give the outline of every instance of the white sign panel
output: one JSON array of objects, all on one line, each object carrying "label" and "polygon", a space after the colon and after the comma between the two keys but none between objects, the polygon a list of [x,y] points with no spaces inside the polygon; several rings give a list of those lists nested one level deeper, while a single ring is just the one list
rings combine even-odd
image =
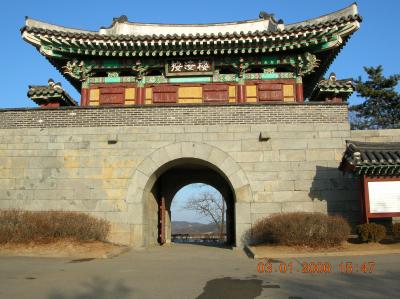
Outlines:
[{"label": "white sign panel", "polygon": [[400,181],[383,181],[379,182],[368,182],[369,199],[370,209],[370,213],[396,213],[400,212]]}]

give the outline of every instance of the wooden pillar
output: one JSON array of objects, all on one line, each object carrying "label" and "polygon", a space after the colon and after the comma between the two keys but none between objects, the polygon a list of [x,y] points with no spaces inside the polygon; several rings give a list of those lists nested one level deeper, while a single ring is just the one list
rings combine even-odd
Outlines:
[{"label": "wooden pillar", "polygon": [[368,184],[368,180],[366,175],[363,175],[362,179],[363,185],[363,203],[362,201],[363,207],[363,216],[365,223],[369,223],[369,214],[370,208],[369,203]]},{"label": "wooden pillar", "polygon": [[82,88],[81,91],[81,101],[80,106],[88,106],[89,104],[89,89],[87,88]]},{"label": "wooden pillar", "polygon": [[297,77],[296,82],[296,102],[304,102],[303,85],[302,81],[302,77]]},{"label": "wooden pillar", "polygon": [[137,86],[136,103],[138,105],[143,105],[145,101],[145,88],[142,86]]},{"label": "wooden pillar", "polygon": [[303,84],[301,83],[297,83],[296,86],[296,101],[299,102],[304,102],[303,88]]},{"label": "wooden pillar", "polygon": [[246,88],[245,84],[241,83],[240,82],[237,86],[237,102],[240,103],[244,103],[245,101],[245,96],[246,98],[245,92],[245,88]]},{"label": "wooden pillar", "polygon": [[360,202],[361,216],[361,223],[368,223],[369,221],[367,214],[366,200],[367,184],[366,177],[364,174],[361,178],[360,176],[360,199],[359,197]]}]

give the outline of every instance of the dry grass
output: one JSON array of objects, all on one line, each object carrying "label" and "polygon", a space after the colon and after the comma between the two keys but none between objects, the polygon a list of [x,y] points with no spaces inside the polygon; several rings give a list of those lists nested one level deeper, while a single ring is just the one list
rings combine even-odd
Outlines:
[{"label": "dry grass", "polygon": [[96,240],[101,241],[105,241],[110,230],[110,225],[107,221],[95,218],[89,215],[83,213],[54,211],[40,212],[35,212],[15,210],[0,210],[0,244],[13,243],[13,244],[42,243],[50,243],[62,240],[89,241]]},{"label": "dry grass", "polygon": [[347,239],[350,232],[350,226],[344,218],[339,216],[330,216],[319,213],[313,213],[295,212],[293,213],[288,213],[276,214],[262,219],[255,224],[251,231],[251,235],[252,243],[257,244],[270,244],[292,246],[325,247],[337,246]]},{"label": "dry grass", "polygon": [[385,238],[386,236],[386,230],[385,226],[379,224],[373,223],[366,223],[357,226],[356,231],[360,239],[365,242],[379,242]]},{"label": "dry grass", "polygon": [[49,243],[37,243],[33,242],[29,243],[14,243],[0,244],[0,256],[21,256],[44,257],[65,257],[77,259],[80,258],[106,258],[118,255],[128,250],[128,247],[100,241],[76,241],[68,239],[69,240],[60,240]]}]

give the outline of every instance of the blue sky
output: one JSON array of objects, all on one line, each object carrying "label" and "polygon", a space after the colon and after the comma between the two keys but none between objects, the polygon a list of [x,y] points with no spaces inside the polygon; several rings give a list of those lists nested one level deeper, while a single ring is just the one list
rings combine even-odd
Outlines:
[{"label": "blue sky", "polygon": [[184,208],[185,205],[190,198],[201,192],[209,192],[214,194],[218,198],[222,198],[222,195],[214,188],[208,185],[200,184],[190,184],[180,189],[173,199],[171,207],[171,215],[172,221],[184,221],[204,223],[211,223],[211,218],[199,214],[194,211],[188,210]]},{"label": "blue sky", "polygon": [[[286,24],[319,16],[343,8],[353,2],[349,0],[323,1],[319,0],[304,0],[300,1],[288,0],[206,0],[198,1],[176,0],[131,1],[123,0],[104,1],[100,0],[94,1],[90,0],[80,1],[73,0],[65,1],[27,1],[16,0],[12,1],[3,1],[0,16],[0,22],[2,30],[1,65],[1,77],[2,91],[0,95],[0,108],[35,106],[26,97],[28,84],[45,84],[50,77],[61,83],[74,98],[79,100],[79,95],[49,63],[43,56],[21,39],[19,30],[23,25],[25,16],[64,26],[94,30],[110,25],[113,17],[127,15],[130,21],[165,23],[199,23],[233,21],[257,18],[261,10],[274,13],[277,18],[282,18]],[[363,73],[363,66],[374,66],[382,64],[386,74],[399,72],[398,50],[400,45],[398,16],[400,9],[400,1],[396,0],[358,0],[360,13],[364,19],[360,31],[356,33],[337,58],[331,68],[339,78],[357,77]],[[350,100],[353,104],[357,97],[353,96]]]}]

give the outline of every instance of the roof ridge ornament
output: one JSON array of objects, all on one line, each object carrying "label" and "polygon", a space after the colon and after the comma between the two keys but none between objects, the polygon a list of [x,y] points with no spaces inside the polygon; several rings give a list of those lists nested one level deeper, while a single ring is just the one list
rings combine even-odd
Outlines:
[{"label": "roof ridge ornament", "polygon": [[51,78],[49,78],[48,80],[48,84],[51,88],[52,87],[55,85],[55,81]]},{"label": "roof ridge ornament", "polygon": [[329,81],[334,81],[332,82],[336,81],[336,74],[333,72],[331,72],[328,78]]},{"label": "roof ridge ornament", "polygon": [[265,21],[268,21],[269,23],[268,28],[269,26],[269,30],[273,31],[278,30],[283,30],[284,28],[284,23],[282,19],[279,19],[278,22],[275,18],[275,14],[271,13],[267,13],[266,11],[261,11],[259,14],[259,19],[261,19]]},{"label": "roof ridge ornament", "polygon": [[62,85],[61,82],[57,82],[57,84],[51,77],[48,81],[48,84],[50,88],[59,90],[60,92],[63,91]]},{"label": "roof ridge ornament", "polygon": [[126,15],[122,15],[118,17],[114,17],[113,20],[112,24],[119,23],[129,22],[128,17]]},{"label": "roof ridge ornament", "polygon": [[265,11],[261,11],[259,14],[259,18],[262,19],[272,21],[276,23],[277,22],[275,18],[274,17],[274,13],[268,13]]},{"label": "roof ridge ornament", "polygon": [[285,22],[281,19],[277,20],[275,18],[275,14],[273,13],[268,13],[265,11],[261,11],[259,14],[259,18],[265,20],[270,21],[276,24],[282,24]]}]

